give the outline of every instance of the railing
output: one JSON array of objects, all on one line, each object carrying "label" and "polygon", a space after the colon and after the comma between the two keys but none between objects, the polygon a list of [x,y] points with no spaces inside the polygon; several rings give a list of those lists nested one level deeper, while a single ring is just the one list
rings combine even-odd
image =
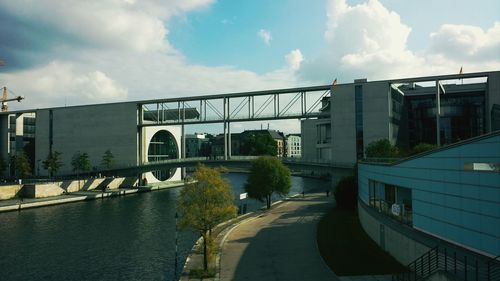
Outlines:
[{"label": "railing", "polygon": [[499,280],[500,280],[500,255],[496,257],[489,260],[487,264],[487,267],[488,281]]},{"label": "railing", "polygon": [[433,274],[437,272],[441,272],[453,278],[453,280],[460,280],[487,281],[500,280],[500,262],[497,257],[487,262],[482,261],[467,255],[458,253],[455,251],[450,251],[446,248],[440,248],[436,246],[408,265],[406,272],[393,275],[391,280],[406,281],[410,281],[425,280]]}]

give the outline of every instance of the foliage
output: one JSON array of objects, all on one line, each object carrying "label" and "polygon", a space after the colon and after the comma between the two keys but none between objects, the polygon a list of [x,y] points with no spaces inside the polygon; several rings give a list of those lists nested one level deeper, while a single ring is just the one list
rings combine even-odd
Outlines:
[{"label": "foliage", "polygon": [[266,201],[266,205],[269,210],[271,206],[272,195],[275,193],[283,196],[289,193],[291,186],[291,174],[289,169],[280,162],[278,158],[271,156],[262,156],[252,161],[252,165],[250,170],[250,174],[245,185],[245,190],[248,194],[249,197],[256,199],[262,202]]},{"label": "foliage", "polygon": [[8,166],[5,160],[1,157],[0,158],[0,175],[4,173]]},{"label": "foliage", "polygon": [[210,246],[210,242],[212,238],[210,234],[213,227],[220,223],[236,216],[237,208],[234,203],[234,197],[228,181],[221,177],[219,170],[210,168],[200,164],[193,174],[191,179],[188,179],[188,184],[182,189],[177,206],[180,216],[179,224],[181,228],[190,228],[200,233],[203,238],[204,244],[204,270],[208,271],[208,260],[209,258],[207,246]]},{"label": "foliage", "polygon": [[78,152],[73,155],[71,163],[74,172],[82,172],[89,171],[91,170],[91,166],[89,158],[89,155],[86,153],[82,153]]},{"label": "foliage", "polygon": [[398,148],[391,144],[389,140],[385,139],[378,139],[380,140],[373,141],[369,143],[365,151],[365,156],[368,158],[395,158],[399,156],[399,152]]},{"label": "foliage", "polygon": [[420,143],[411,148],[410,155],[413,155],[421,153],[438,148],[438,147],[436,144]]},{"label": "foliage", "polygon": [[31,168],[31,164],[29,158],[25,152],[23,152],[25,151],[17,153],[14,157],[14,161],[15,167],[18,177],[23,178],[31,175],[32,173]]},{"label": "foliage", "polygon": [[105,167],[105,169],[109,169],[113,167],[115,162],[114,160],[114,156],[112,152],[109,149],[105,151],[102,157],[101,165]]},{"label": "foliage", "polygon": [[267,133],[258,133],[251,132],[247,133],[243,133],[241,137],[241,155],[248,155],[257,156],[264,155],[277,156],[277,145],[275,140]]},{"label": "foliage", "polygon": [[46,160],[42,163],[44,169],[49,171],[49,173],[50,177],[51,177],[59,171],[59,170],[63,165],[61,158],[62,153],[58,152],[59,151],[56,151],[49,153]]},{"label": "foliage", "polygon": [[349,209],[354,210],[357,204],[358,190],[357,176],[349,176],[341,179],[337,184],[334,193],[335,200],[336,202],[336,206],[341,209]]}]

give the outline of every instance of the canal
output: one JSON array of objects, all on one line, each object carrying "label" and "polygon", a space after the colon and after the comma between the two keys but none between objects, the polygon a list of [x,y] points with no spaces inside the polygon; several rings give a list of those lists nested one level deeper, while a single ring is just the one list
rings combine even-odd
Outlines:
[{"label": "canal", "polygon": [[[32,209],[28,209],[18,212],[0,213],[0,280],[173,280],[174,276],[175,238],[175,204],[180,192],[180,188],[119,197]],[[292,177],[292,193],[308,192],[314,189],[324,191],[330,183],[316,179]],[[190,231],[180,231],[178,242],[180,268],[184,263],[186,258],[198,236]],[[247,175],[238,173],[227,174],[236,198],[242,192]],[[248,211],[261,207],[265,204],[252,200],[248,200]]]}]

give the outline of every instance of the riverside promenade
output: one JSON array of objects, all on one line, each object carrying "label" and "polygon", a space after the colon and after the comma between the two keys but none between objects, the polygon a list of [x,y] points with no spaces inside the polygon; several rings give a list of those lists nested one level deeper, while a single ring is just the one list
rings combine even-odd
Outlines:
[{"label": "riverside promenade", "polygon": [[301,196],[295,197],[273,207],[270,211],[261,213],[239,224],[227,233],[223,242],[220,260],[220,280],[319,280],[339,280],[323,261],[318,249],[316,236],[317,222],[332,206],[332,197],[326,197],[324,192],[323,193],[306,194],[305,199]]}]

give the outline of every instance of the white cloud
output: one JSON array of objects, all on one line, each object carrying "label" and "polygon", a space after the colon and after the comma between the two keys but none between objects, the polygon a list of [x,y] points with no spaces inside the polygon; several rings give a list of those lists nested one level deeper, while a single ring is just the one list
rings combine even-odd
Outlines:
[{"label": "white cloud", "polygon": [[295,71],[299,69],[301,64],[304,59],[304,58],[300,50],[298,49],[294,49],[296,50],[293,50],[285,56],[285,58],[287,65],[291,70]]},{"label": "white cloud", "polygon": [[270,41],[272,40],[272,36],[270,31],[269,30],[261,29],[257,32],[257,35],[268,45],[270,45]]},{"label": "white cloud", "polygon": [[431,50],[434,54],[438,54],[444,57],[452,60],[469,61],[482,61],[500,60],[500,22],[496,22],[493,27],[485,31],[479,27],[467,25],[456,25],[448,24],[442,25],[438,31],[430,34],[431,44]]},{"label": "white cloud", "polygon": [[364,3],[350,7],[345,0],[328,0],[327,5],[327,28],[325,34],[326,47],[323,53],[310,61],[305,61],[299,72],[301,77],[316,81],[326,82],[333,76],[339,76],[343,81],[366,77],[372,80],[411,76],[456,73],[462,64],[467,71],[479,71],[494,70],[500,67],[499,51],[500,47],[500,26],[498,22],[491,28],[485,32],[480,27],[457,25],[444,25],[436,32],[430,35],[430,48],[416,52],[407,48],[407,40],[411,32],[411,28],[404,24],[398,14],[387,9],[377,0],[370,0]]}]

